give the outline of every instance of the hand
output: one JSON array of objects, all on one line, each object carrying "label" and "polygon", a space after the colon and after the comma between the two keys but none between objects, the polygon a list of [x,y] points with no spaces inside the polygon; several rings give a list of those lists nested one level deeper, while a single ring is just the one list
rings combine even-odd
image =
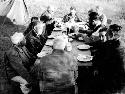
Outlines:
[{"label": "hand", "polygon": [[20,87],[23,94],[27,94],[32,90],[28,88],[27,89],[26,85],[27,84],[20,84]]}]

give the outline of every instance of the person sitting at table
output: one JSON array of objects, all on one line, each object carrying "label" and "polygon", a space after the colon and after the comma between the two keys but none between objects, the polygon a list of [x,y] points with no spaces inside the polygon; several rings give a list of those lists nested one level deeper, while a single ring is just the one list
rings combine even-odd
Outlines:
[{"label": "person sitting at table", "polygon": [[4,56],[4,60],[6,73],[8,80],[9,83],[12,87],[9,93],[10,93],[12,89],[12,94],[24,94],[22,93],[28,94],[26,93],[30,92],[30,89],[25,86],[27,85],[32,81],[29,72],[31,68],[34,64],[36,59],[28,50],[25,46],[26,45],[26,41],[24,36],[23,33],[19,33],[15,32],[13,36],[11,36],[11,40],[13,44],[13,46],[6,52],[5,52]]},{"label": "person sitting at table", "polygon": [[108,32],[107,30],[106,36],[107,40],[102,42],[96,43],[92,43],[95,45],[93,45],[97,50],[94,54],[93,62],[93,66],[95,71],[94,70],[95,81],[94,81],[95,83],[93,87],[95,87],[93,92],[90,93],[92,94],[104,94],[108,92],[108,94],[113,93],[113,94],[118,93],[120,93],[123,88],[124,88],[125,78],[125,71],[124,67],[125,61],[124,63],[125,55],[124,49],[125,47],[124,42],[120,37],[119,33],[121,29],[121,26],[117,25],[118,24],[114,24],[110,26]]},{"label": "person sitting at table", "polygon": [[42,13],[42,15],[40,17],[40,21],[44,21],[42,22],[46,24],[46,29],[48,36],[51,35],[52,31],[53,31],[55,22],[53,17],[54,11],[54,7],[50,6],[48,6],[46,11]]},{"label": "person sitting at table", "polygon": [[[66,23],[67,23],[70,25],[76,22],[82,22],[82,21],[78,16],[76,13],[76,8],[75,7],[71,7],[70,9],[70,13],[64,16],[63,18],[63,22]],[[75,25],[70,26],[72,27],[66,28],[69,30],[67,32],[71,33],[75,32],[76,27],[75,26]],[[68,22],[69,22],[70,23],[68,23]]]},{"label": "person sitting at table", "polygon": [[39,18],[37,17],[32,17],[31,20],[31,22],[27,28],[24,32],[23,34],[24,34],[25,37],[33,28],[34,30],[34,26],[38,23],[36,22],[39,21]]},{"label": "person sitting at table", "polygon": [[32,70],[31,73],[34,78],[35,81],[39,81],[40,88],[41,94],[45,93],[46,94],[76,94],[75,85],[75,80],[77,77],[77,64],[75,60],[72,55],[68,53],[64,50],[66,46],[66,41],[65,43],[64,39],[56,38],[54,41],[53,46],[53,50],[51,54],[41,57],[40,59],[36,61],[35,65]]},{"label": "person sitting at table", "polygon": [[106,28],[107,22],[107,16],[106,18],[105,14],[102,13],[102,8],[100,6],[96,6],[96,10],[95,11],[93,10],[89,11],[88,16],[89,14],[89,18],[88,27],[89,27],[88,31],[85,32],[89,35],[88,36],[94,35],[97,36],[99,35],[99,31],[100,31]]},{"label": "person sitting at table", "polygon": [[36,56],[37,56],[37,55],[42,49],[47,39],[47,34],[46,36],[45,27],[46,29],[45,23],[39,22],[38,21],[34,27],[35,28],[28,33],[30,34],[27,34],[26,39],[27,43],[26,46],[29,50],[30,52]]}]

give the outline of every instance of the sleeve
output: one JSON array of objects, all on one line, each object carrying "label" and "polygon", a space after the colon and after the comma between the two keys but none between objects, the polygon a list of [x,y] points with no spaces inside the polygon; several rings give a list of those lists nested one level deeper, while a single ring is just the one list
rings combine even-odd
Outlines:
[{"label": "sleeve", "polygon": [[32,68],[30,72],[30,74],[32,77],[32,79],[37,80],[41,80],[42,78],[42,72],[41,65],[42,67],[41,62],[41,60],[39,59],[37,59],[34,66]]},{"label": "sleeve", "polygon": [[29,73],[25,67],[23,66],[22,61],[18,54],[19,53],[14,52],[13,54],[9,54],[8,58],[9,60],[10,65],[13,69],[14,70],[15,70],[18,75],[19,76],[20,76],[27,80],[28,81],[30,81],[30,77]]},{"label": "sleeve", "polygon": [[10,79],[16,76],[18,76],[18,73],[10,66],[9,61],[7,56],[7,52],[5,52],[4,55],[4,64],[6,65],[4,65],[6,73],[8,79]]}]

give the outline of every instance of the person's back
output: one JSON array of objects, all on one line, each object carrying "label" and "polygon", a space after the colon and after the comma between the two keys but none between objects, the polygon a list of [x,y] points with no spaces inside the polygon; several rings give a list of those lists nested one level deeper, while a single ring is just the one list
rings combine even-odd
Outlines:
[{"label": "person's back", "polygon": [[41,92],[41,93],[43,92],[49,94],[74,94],[75,92],[75,73],[77,69],[77,65],[75,60],[73,58],[73,56],[72,56],[64,51],[65,50],[59,49],[54,49],[52,53],[52,54],[42,57],[41,59],[36,62],[37,63],[38,63],[34,68],[32,72],[36,71],[35,72],[35,73],[37,76],[37,80],[41,81],[40,82],[41,88],[40,86]]}]

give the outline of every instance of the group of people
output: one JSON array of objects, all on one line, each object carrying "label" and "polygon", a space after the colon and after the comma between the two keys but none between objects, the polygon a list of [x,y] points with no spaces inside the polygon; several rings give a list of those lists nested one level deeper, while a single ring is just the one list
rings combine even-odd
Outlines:
[{"label": "group of people", "polygon": [[[62,20],[63,23],[69,24],[73,23],[69,28],[67,25],[66,34],[74,33],[79,36],[79,35],[83,38],[83,42],[85,42],[92,46],[92,50],[97,50],[92,53],[94,57],[92,61],[93,63],[93,71],[92,73],[93,77],[91,85],[87,84],[86,80],[82,82],[83,78],[77,81],[83,85],[80,88],[79,92],[76,84],[76,80],[78,76],[78,68],[77,61],[73,58],[72,54],[69,53],[65,50],[67,46],[68,38],[64,38],[64,36],[59,37],[54,39],[53,46],[53,50],[51,54],[42,57],[38,60],[37,54],[40,53],[47,40],[48,36],[52,34],[56,22],[52,15],[54,13],[53,8],[49,6],[45,12],[39,17],[32,17],[31,22],[28,27],[24,33],[20,32],[21,33],[17,32],[11,36],[11,40],[13,44],[9,51],[5,52],[4,58],[5,68],[6,73],[8,80],[8,82],[12,88],[10,90],[8,94],[85,94],[101,94],[102,86],[104,90],[105,89],[110,89],[110,91],[114,93],[114,88],[117,92],[117,87],[120,91],[119,85],[124,81],[124,66],[123,68],[124,63],[123,58],[124,60],[124,48],[121,41],[120,37],[119,32],[122,28],[118,24],[113,24],[107,27],[107,20],[106,16],[102,12],[102,10],[98,5],[95,10],[90,10],[88,13],[88,21],[84,24],[82,29],[80,26],[76,32],[76,23],[74,26],[74,23],[79,22],[83,22],[76,13],[76,9],[73,7],[70,8],[70,13],[64,16]],[[88,89],[88,91],[83,88],[89,85],[92,89]],[[92,40],[91,42],[87,42],[85,38]],[[104,81],[108,81],[106,83],[112,83],[107,86]],[[93,41],[95,37],[99,39],[97,41]],[[102,94],[105,94],[110,94],[106,92]],[[84,27],[88,28],[86,29]]]}]

